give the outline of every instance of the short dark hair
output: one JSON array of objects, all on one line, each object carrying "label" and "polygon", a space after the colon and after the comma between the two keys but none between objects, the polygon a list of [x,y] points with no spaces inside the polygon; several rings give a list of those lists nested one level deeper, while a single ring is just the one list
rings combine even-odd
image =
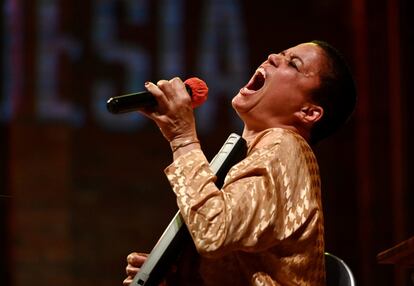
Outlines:
[{"label": "short dark hair", "polygon": [[325,54],[327,61],[324,71],[320,75],[320,86],[312,92],[312,100],[323,108],[324,112],[322,118],[312,127],[310,139],[311,143],[316,143],[322,139],[325,138],[333,133],[346,123],[355,108],[357,97],[356,86],[351,71],[342,54],[335,48],[326,42],[317,40],[310,42],[319,46]]}]

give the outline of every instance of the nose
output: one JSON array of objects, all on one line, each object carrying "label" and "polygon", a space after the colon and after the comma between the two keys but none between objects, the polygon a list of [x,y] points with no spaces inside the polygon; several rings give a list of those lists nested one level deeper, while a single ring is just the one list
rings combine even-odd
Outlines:
[{"label": "nose", "polygon": [[281,55],[279,54],[270,54],[268,57],[268,62],[277,67],[277,65],[278,67],[281,61]]}]

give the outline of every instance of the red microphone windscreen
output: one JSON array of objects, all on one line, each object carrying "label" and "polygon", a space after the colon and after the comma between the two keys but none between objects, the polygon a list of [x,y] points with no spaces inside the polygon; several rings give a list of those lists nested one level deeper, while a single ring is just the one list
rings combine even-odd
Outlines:
[{"label": "red microphone windscreen", "polygon": [[187,79],[184,83],[191,89],[192,93],[191,95],[192,99],[192,107],[195,108],[199,106],[204,103],[207,99],[208,95],[208,88],[206,83],[202,80],[196,77],[194,77]]}]

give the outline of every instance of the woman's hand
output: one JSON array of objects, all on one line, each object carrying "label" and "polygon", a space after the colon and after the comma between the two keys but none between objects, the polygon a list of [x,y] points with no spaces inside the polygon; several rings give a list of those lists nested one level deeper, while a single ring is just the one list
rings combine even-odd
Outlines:
[{"label": "woman's hand", "polygon": [[[141,253],[132,252],[134,253],[130,253],[127,257],[127,261],[128,265],[126,267],[126,271],[127,277],[123,282],[123,286],[128,286],[132,283],[133,279],[140,270],[141,266],[143,265],[146,260],[149,254]],[[162,280],[164,281],[160,282],[159,286],[167,286],[166,280]]]},{"label": "woman's hand", "polygon": [[135,276],[136,275],[147,258],[148,255],[143,253],[139,253],[133,252],[127,256],[127,261],[128,265],[126,267],[126,272],[127,276],[123,282],[123,286],[129,286]]},{"label": "woman's hand", "polygon": [[196,140],[197,138],[194,115],[191,105],[191,99],[183,83],[180,78],[176,77],[168,81],[166,80],[161,80],[156,83],[146,82],[145,86],[149,92],[151,92],[158,102],[158,107],[142,109],[139,111],[151,119],[157,124],[165,138],[170,142],[174,140],[183,142],[187,140]]}]

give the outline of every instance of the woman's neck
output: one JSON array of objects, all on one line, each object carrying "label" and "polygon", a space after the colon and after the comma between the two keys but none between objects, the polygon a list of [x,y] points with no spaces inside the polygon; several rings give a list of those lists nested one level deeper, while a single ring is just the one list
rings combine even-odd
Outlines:
[{"label": "woman's neck", "polygon": [[267,128],[257,129],[247,127],[246,124],[243,130],[242,136],[246,141],[249,146],[250,144],[248,143],[252,142],[257,135],[267,129],[274,128],[280,128],[290,130],[302,136],[305,140],[309,142],[310,134],[310,132],[306,129],[302,128],[298,128],[294,126],[288,125],[280,125]]}]

